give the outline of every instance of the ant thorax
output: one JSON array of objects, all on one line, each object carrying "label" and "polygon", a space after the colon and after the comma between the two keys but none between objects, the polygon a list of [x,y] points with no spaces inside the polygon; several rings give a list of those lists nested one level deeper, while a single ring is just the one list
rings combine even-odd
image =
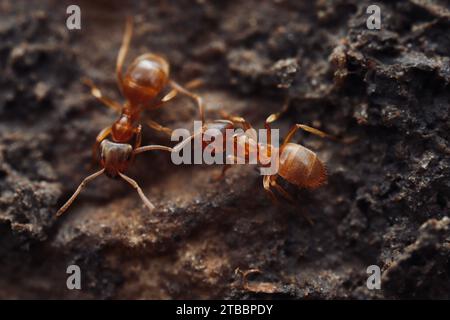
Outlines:
[{"label": "ant thorax", "polygon": [[134,132],[134,128],[133,124],[134,120],[133,118],[133,114],[129,114],[124,112],[123,111],[119,119],[115,121],[111,129],[112,138],[114,142],[123,143],[129,141],[133,136]]},{"label": "ant thorax", "polygon": [[102,142],[100,146],[101,152],[101,165],[105,168],[105,172],[108,176],[112,177],[116,177],[118,174],[118,172],[124,172],[127,168],[132,156],[133,149],[130,144],[120,143],[116,143],[105,139]]}]

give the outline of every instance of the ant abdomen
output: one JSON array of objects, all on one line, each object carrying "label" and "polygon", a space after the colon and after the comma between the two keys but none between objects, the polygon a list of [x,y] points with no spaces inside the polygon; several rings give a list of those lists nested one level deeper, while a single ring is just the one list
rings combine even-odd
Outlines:
[{"label": "ant abdomen", "polygon": [[123,81],[123,93],[131,105],[137,105],[146,104],[157,96],[168,83],[169,75],[169,63],[163,58],[154,54],[145,54],[136,58],[129,66],[126,71]]},{"label": "ant abdomen", "polygon": [[284,147],[280,155],[279,175],[291,183],[300,187],[314,189],[326,183],[327,179],[327,174],[325,166],[314,152],[298,144],[288,143]]}]

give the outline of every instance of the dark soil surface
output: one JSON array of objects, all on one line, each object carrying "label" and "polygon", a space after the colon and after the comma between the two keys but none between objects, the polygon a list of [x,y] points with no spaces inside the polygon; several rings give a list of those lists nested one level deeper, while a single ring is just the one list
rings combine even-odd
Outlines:
[{"label": "dark soil surface", "polygon": [[[381,1],[382,29],[371,31],[366,28],[366,8],[372,1],[256,1],[76,1],[82,12],[82,30],[66,30],[66,7],[75,2],[2,0],[0,10],[0,298],[125,298],[156,299],[188,298],[279,299],[450,298],[450,116],[450,3],[446,1]],[[260,174],[250,166],[233,167],[221,183],[210,179],[221,170],[220,166],[174,166],[168,155],[156,152],[143,154],[127,173],[138,181],[158,209],[149,215],[134,190],[121,181],[102,177],[89,185],[65,215],[57,219],[54,215],[84,177],[93,172],[90,162],[91,147],[98,132],[118,116],[97,102],[79,80],[88,76],[110,97],[123,101],[116,85],[114,67],[127,13],[133,16],[135,29],[127,61],[150,50],[166,56],[171,63],[173,79],[181,83],[200,77],[206,82],[198,91],[211,109],[220,108],[244,117],[260,129],[266,116],[279,110],[286,95],[292,99],[288,113],[273,125],[284,135],[293,123],[306,123],[338,137],[341,142],[324,140],[309,134],[300,134],[294,139],[316,152],[328,164],[329,184],[317,190],[300,190],[287,183],[282,183],[296,199],[295,206],[282,202],[276,207],[265,194]],[[191,101],[181,96],[160,110],[145,114],[171,128],[190,127],[198,115]],[[66,267],[72,263],[82,267],[82,291],[66,289]],[[379,265],[382,272],[382,290],[367,290],[367,266]],[[168,138],[145,127],[144,143],[174,144]],[[243,286],[237,269],[259,268],[262,272],[249,278],[251,285]],[[304,217],[305,213],[315,221],[311,226]]]}]

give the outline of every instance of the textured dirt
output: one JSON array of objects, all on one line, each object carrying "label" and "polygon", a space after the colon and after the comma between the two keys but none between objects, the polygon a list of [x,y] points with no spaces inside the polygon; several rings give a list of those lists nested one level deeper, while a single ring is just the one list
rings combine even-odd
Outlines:
[{"label": "textured dirt", "polygon": [[[450,115],[450,5],[448,1],[380,1],[383,29],[369,32],[366,27],[368,1],[175,1],[81,1],[82,30],[69,32],[65,27],[67,2],[57,1],[0,1],[0,291],[0,298],[163,298],[308,299],[361,298],[450,298],[450,201]],[[327,141],[304,133],[295,139],[314,151],[328,164],[329,183],[316,191],[299,190],[283,183],[296,199],[296,205],[273,205],[263,191],[261,176],[251,167],[239,166],[230,170],[224,182],[214,182],[210,178],[221,170],[218,166],[174,166],[168,155],[156,153],[143,154],[129,171],[158,209],[150,216],[133,190],[122,182],[103,177],[89,186],[65,216],[56,220],[55,213],[85,176],[91,173],[90,148],[98,131],[115,120],[116,115],[99,104],[79,81],[83,76],[93,79],[106,94],[122,102],[114,77],[114,63],[123,32],[126,13],[134,16],[135,28],[129,59],[150,50],[165,55],[171,63],[173,78],[182,83],[201,76],[207,84],[197,90],[206,100],[209,108],[220,108],[245,117],[259,128],[267,115],[279,110],[286,94],[292,98],[290,110],[277,124],[283,135],[294,122],[312,125],[351,143]],[[172,128],[190,126],[197,115],[191,101],[180,98],[165,108],[147,115]],[[66,266],[77,263],[82,269],[82,290],[66,290]],[[366,289],[366,267],[376,264],[382,268],[382,290]],[[171,144],[166,137],[145,127],[144,143]],[[252,276],[250,286],[243,286],[237,269],[259,268],[262,274]],[[314,226],[308,223],[303,213],[314,219]]]}]

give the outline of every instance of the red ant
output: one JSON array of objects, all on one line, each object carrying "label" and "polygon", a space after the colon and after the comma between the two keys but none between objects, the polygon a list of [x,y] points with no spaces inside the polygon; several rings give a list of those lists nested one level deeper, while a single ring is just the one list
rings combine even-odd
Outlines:
[{"label": "red ant", "polygon": [[[218,111],[224,119],[206,123],[200,130],[181,142],[173,148],[173,152],[178,152],[195,137],[199,135],[203,135],[207,130],[212,129],[218,130],[225,139],[232,139],[231,143],[235,145],[234,154],[227,155],[235,164],[239,159],[248,161],[251,149],[256,150],[258,166],[267,166],[267,162],[271,159],[271,154],[276,151],[279,156],[278,171],[276,174],[264,175],[263,180],[263,187],[273,201],[277,203],[277,198],[273,192],[272,187],[276,190],[289,201],[293,202],[293,197],[277,183],[277,178],[280,176],[289,182],[299,187],[313,189],[321,186],[326,183],[327,179],[326,167],[318,157],[316,153],[305,147],[299,144],[290,142],[294,135],[299,129],[306,131],[324,138],[336,139],[335,138],[319,130],[309,126],[301,124],[297,124],[292,127],[286,136],[280,148],[278,148],[268,143],[263,144],[257,141],[257,137],[251,133],[252,126],[244,118],[236,116],[232,116],[222,111]],[[280,112],[270,115],[265,122],[265,127],[268,133],[268,137],[267,141],[270,143],[271,123],[277,120],[287,109],[289,105],[289,101],[287,101]],[[225,164],[220,175],[215,178],[217,180],[221,179],[225,176],[225,172],[231,167],[231,164]],[[226,132],[228,130],[234,130],[240,127],[246,132],[236,133],[230,137]],[[245,159],[239,158],[237,152],[239,148],[244,151],[244,155]],[[205,148],[209,143],[204,141],[201,147]],[[224,147],[231,144],[224,141]],[[214,150],[223,153],[225,150]]]},{"label": "red ant", "polygon": [[[117,57],[116,68],[116,72],[119,88],[126,100],[123,106],[119,103],[108,98],[103,95],[98,87],[95,86],[91,80],[85,79],[84,83],[90,87],[92,95],[108,107],[120,113],[120,117],[111,125],[101,130],[96,139],[96,142],[93,147],[93,158],[96,159],[96,154],[100,143],[111,134],[112,140],[119,143],[125,143],[132,139],[133,135],[140,140],[141,130],[141,126],[136,124],[139,119],[141,113],[144,109],[155,110],[161,107],[166,103],[174,98],[179,92],[195,100],[198,106],[200,115],[202,122],[204,121],[204,104],[202,98],[188,90],[169,78],[169,63],[161,56],[151,53],[144,54],[137,57],[129,66],[123,76],[122,71],[122,67],[128,51],[132,34],[132,19],[128,17],[124,35],[120,49]],[[163,126],[152,120],[147,120],[148,126],[157,131],[161,131],[170,135],[171,130]],[[163,97],[158,97],[166,86],[172,87],[172,90]],[[198,79],[190,82],[187,86],[191,88],[200,85]]]},{"label": "red ant", "polygon": [[[120,117],[111,125],[100,131],[93,147],[93,159],[97,160],[97,153],[100,146],[102,169],[84,179],[70,199],[58,210],[57,217],[65,212],[73,202],[87,183],[91,181],[103,173],[112,178],[120,177],[134,187],[149,210],[153,210],[154,206],[145,196],[142,190],[134,180],[128,177],[124,173],[136,155],[146,151],[154,150],[173,151],[168,146],[152,145],[140,147],[142,126],[138,122],[141,112],[145,109],[155,110],[174,98],[179,92],[195,100],[198,106],[202,122],[204,118],[204,108],[202,98],[169,79],[169,64],[164,58],[152,53],[143,54],[135,59],[129,66],[123,76],[122,68],[129,46],[132,34],[132,19],[128,17],[125,32],[117,58],[116,67],[116,72],[119,88],[127,100],[123,106],[119,103],[104,96],[98,88],[89,80],[84,81],[91,89],[92,95],[108,107],[120,113]],[[154,121],[150,120],[146,123],[153,129],[170,134],[171,130],[162,126]],[[166,86],[170,86],[172,90],[164,96],[158,98]],[[133,147],[129,142],[135,136],[135,141]],[[112,141],[105,139],[111,134]],[[191,82],[191,88],[198,83]]]}]

